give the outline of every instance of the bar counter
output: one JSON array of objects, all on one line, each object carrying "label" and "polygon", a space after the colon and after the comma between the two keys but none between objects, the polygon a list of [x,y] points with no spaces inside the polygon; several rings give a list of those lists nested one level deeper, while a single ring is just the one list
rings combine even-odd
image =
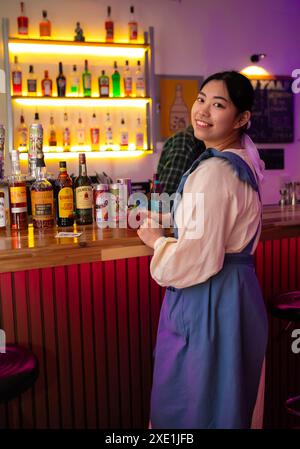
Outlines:
[{"label": "bar counter", "polygon": [[[77,238],[56,238],[57,228],[41,232],[29,227],[29,231],[19,233],[6,230],[0,233],[0,329],[5,330],[7,342],[16,342],[32,349],[38,358],[40,366],[39,378],[33,388],[6,405],[0,405],[0,428],[146,428],[148,423],[153,363],[152,355],[155,345],[157,326],[164,290],[153,281],[149,273],[149,266],[152,252],[139,239],[135,230],[119,229],[102,230],[93,225],[76,228],[83,234]],[[300,205],[292,206],[265,206],[263,210],[263,227],[260,241],[255,253],[256,270],[267,306],[272,302],[274,296],[282,292],[300,289]],[[286,398],[300,393],[300,356],[292,353],[290,331],[282,335],[281,330],[284,324],[270,315],[270,328],[266,367],[265,428],[287,427],[295,424],[287,415],[283,405]]]},{"label": "bar counter", "polygon": [[[0,273],[21,271],[27,269],[63,266],[88,262],[103,261],[146,256],[152,255],[152,251],[143,244],[138,237],[135,230],[125,229],[100,229],[95,225],[79,226],[69,229],[58,229],[61,231],[77,231],[83,234],[76,238],[65,237],[61,238],[55,237],[58,231],[55,227],[43,230],[36,230],[30,225],[28,230],[19,232],[8,230],[0,232]],[[265,206],[263,210],[263,226],[261,236],[261,241],[279,238],[300,236],[300,205],[294,206]]]}]

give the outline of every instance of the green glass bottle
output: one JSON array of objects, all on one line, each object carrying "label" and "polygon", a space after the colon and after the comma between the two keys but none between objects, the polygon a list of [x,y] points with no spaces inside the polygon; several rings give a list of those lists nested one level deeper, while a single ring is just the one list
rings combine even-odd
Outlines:
[{"label": "green glass bottle", "polygon": [[85,60],[85,66],[84,71],[82,74],[83,92],[83,96],[86,97],[90,97],[91,95],[91,74],[88,69],[88,62],[89,61]]},{"label": "green glass bottle", "polygon": [[117,63],[115,60],[114,65],[114,72],[112,75],[112,83],[113,97],[120,97],[121,92],[120,85],[120,74],[118,71],[117,67]]}]

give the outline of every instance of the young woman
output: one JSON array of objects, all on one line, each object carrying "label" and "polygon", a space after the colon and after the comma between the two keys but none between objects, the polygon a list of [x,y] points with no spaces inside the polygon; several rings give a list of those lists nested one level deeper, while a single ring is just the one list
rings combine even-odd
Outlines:
[{"label": "young woman", "polygon": [[[139,237],[155,251],[150,266],[152,277],[161,285],[167,288],[161,311],[157,337],[151,403],[151,422],[153,428],[250,428],[266,349],[268,329],[266,311],[254,268],[253,254],[259,240],[261,225],[260,183],[263,177],[263,164],[252,141],[245,133],[250,119],[254,93],[250,81],[241,74],[232,71],[214,74],[204,81],[199,94],[192,108],[191,118],[196,138],[205,142],[206,150],[183,177],[178,189],[183,198],[175,207],[175,227],[174,238],[163,237],[163,229],[151,226],[151,220],[147,218],[138,232]],[[203,207],[202,226],[197,226],[196,219],[200,201]],[[181,216],[189,216],[190,220],[184,220]]]}]

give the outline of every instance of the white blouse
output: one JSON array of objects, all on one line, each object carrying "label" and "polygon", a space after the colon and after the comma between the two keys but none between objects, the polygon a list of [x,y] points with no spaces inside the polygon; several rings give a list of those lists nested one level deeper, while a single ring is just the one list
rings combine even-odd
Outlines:
[{"label": "white blouse", "polygon": [[[155,242],[154,253],[150,267],[151,274],[155,281],[162,286],[172,286],[178,288],[185,288],[205,281],[222,269],[225,253],[241,252],[253,237],[260,223],[261,215],[261,205],[258,194],[251,186],[239,179],[228,161],[215,157],[213,157],[202,162],[188,178],[185,184],[182,197],[175,214],[175,221],[178,226],[178,239],[162,237]],[[245,160],[255,174],[255,172],[245,150],[226,150],[237,154]],[[259,228],[251,253],[254,252],[259,240],[260,232]]]}]

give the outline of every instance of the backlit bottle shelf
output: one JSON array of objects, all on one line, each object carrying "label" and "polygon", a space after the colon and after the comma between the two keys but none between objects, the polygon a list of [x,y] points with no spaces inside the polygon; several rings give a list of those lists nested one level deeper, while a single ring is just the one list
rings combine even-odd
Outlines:
[{"label": "backlit bottle shelf", "polygon": [[22,54],[33,55],[33,54],[63,56],[68,55],[95,56],[112,57],[143,58],[146,52],[149,48],[149,44],[138,43],[118,42],[114,43],[94,42],[80,42],[63,40],[29,39],[10,38],[8,44],[10,53],[21,55]]},{"label": "backlit bottle shelf", "polygon": [[[117,149],[109,150],[104,147],[100,147],[100,151],[92,151],[91,146],[87,145],[83,145],[81,146],[75,146],[71,147],[71,151],[63,151],[63,147],[50,147],[44,146],[43,150],[44,154],[46,160],[61,160],[62,158],[70,160],[75,158],[77,159],[80,152],[85,152],[89,159],[110,158],[124,158],[122,159],[131,158],[136,158],[148,155],[153,153],[153,149],[146,149],[142,150],[138,149],[122,149],[116,150]],[[20,161],[28,161],[28,153],[22,149],[20,153]],[[114,148],[118,147],[118,145],[115,145]]]},{"label": "backlit bottle shelf", "polygon": [[24,106],[47,106],[56,107],[67,106],[80,107],[126,107],[143,108],[147,103],[151,102],[151,98],[147,97],[109,97],[105,98],[93,97],[46,97],[38,96],[34,97],[22,96],[12,96],[11,98],[18,104]]}]

